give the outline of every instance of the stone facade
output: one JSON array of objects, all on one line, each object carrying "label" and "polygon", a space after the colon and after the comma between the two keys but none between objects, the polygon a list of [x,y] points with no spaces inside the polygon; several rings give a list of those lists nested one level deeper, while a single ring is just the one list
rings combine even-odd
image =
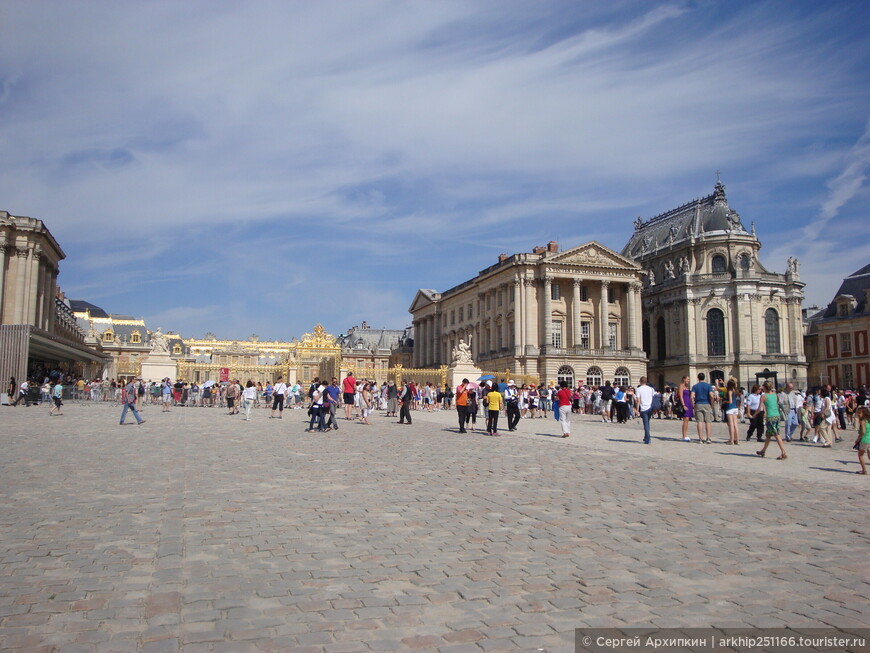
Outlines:
[{"label": "stone facade", "polygon": [[5,378],[41,377],[53,371],[76,375],[89,375],[100,372],[106,358],[85,345],[83,332],[78,328],[67,301],[57,286],[59,264],[66,256],[42,220],[0,212],[0,374]]},{"label": "stone facade", "polygon": [[870,331],[870,263],[844,279],[834,298],[827,307],[809,318],[805,342],[805,347],[809,364],[809,386],[830,385],[847,389],[857,389],[864,385],[870,385],[870,347],[867,342]]},{"label": "stone facade", "polygon": [[500,256],[498,262],[471,279],[442,293],[429,289],[419,289],[409,310],[413,316],[415,368],[431,368],[449,364],[453,348],[463,339],[470,344],[475,365],[485,370],[508,370],[513,374],[537,377],[542,382],[563,379],[595,384],[614,379],[633,384],[646,372],[646,358],[641,346],[641,270],[638,264],[595,242],[589,243],[561,252],[554,241],[529,253]]},{"label": "stone facade", "polygon": [[786,273],[771,273],[761,265],[758,256],[761,245],[753,225],[748,232],[737,213],[728,206],[723,184],[717,182],[712,195],[691,202],[644,222],[638,217],[634,233],[621,253],[641,263],[646,276],[643,292],[643,341],[649,360],[650,379],[657,386],[677,383],[684,374],[694,379],[699,372],[707,373],[708,379],[735,377],[746,387],[763,378],[793,381],[799,388],[807,384],[807,364],[804,351],[801,309],[804,284],[800,280],[797,260],[789,259]]}]

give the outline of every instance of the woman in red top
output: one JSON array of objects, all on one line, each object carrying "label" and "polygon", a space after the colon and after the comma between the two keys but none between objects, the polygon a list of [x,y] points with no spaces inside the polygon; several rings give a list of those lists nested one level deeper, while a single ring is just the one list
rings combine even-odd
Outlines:
[{"label": "woman in red top", "polygon": [[570,434],[570,416],[572,408],[572,393],[566,381],[560,381],[560,389],[556,394],[559,404],[560,423],[563,433],[562,437],[567,438]]}]

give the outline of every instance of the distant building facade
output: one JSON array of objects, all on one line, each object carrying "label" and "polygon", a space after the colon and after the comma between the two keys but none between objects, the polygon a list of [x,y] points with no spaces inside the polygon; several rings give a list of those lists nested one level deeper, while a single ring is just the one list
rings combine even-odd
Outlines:
[{"label": "distant building facade", "polygon": [[483,370],[501,371],[537,377],[540,382],[565,380],[573,384],[580,380],[594,386],[608,380],[633,385],[646,371],[646,356],[641,347],[641,268],[637,263],[595,242],[591,242],[560,252],[557,243],[551,242],[528,253],[500,256],[499,261],[465,282],[443,292],[427,289],[418,290],[409,311],[413,316],[414,351],[413,368],[430,368],[450,364],[452,351],[461,339],[470,344],[474,363]]},{"label": "distant building facade", "polygon": [[644,222],[638,217],[633,234],[621,254],[639,262],[646,276],[643,292],[643,347],[648,355],[651,381],[658,386],[677,383],[684,374],[694,379],[702,371],[710,379],[735,377],[746,387],[759,380],[793,381],[800,388],[807,384],[807,363],[804,350],[801,304],[804,296],[796,259],[789,259],[787,271],[783,274],[770,272],[761,265],[758,256],[761,244],[756,235],[754,224],[748,232],[738,214],[728,205],[723,184],[717,182],[713,194],[681,206]]},{"label": "distant building facade", "polygon": [[830,384],[845,389],[854,389],[870,384],[870,348],[867,343],[870,332],[870,263],[845,278],[833,299],[826,308],[809,317],[805,339],[805,344],[809,366],[809,386]]},{"label": "distant building facade", "polygon": [[351,371],[359,377],[375,380],[381,382],[387,379],[390,369],[400,366],[406,368],[411,367],[413,355],[413,341],[410,329],[374,329],[363,320],[362,325],[349,328],[346,334],[339,334],[337,341],[341,348],[342,361],[341,366],[344,372]]},{"label": "distant building facade", "polygon": [[58,373],[75,376],[98,376],[107,357],[85,345],[83,332],[78,328],[68,302],[56,286],[59,264],[66,256],[42,220],[14,215],[0,210],[0,375],[6,380],[12,376],[21,381],[26,377],[41,380],[45,376]]}]

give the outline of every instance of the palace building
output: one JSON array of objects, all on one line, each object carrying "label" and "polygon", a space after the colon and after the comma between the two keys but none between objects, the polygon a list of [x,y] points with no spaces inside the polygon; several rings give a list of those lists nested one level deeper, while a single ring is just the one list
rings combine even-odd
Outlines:
[{"label": "palace building", "polygon": [[643,292],[643,346],[649,357],[650,380],[656,385],[675,384],[686,374],[694,381],[700,371],[710,379],[735,377],[745,387],[767,378],[780,384],[791,381],[799,388],[807,384],[807,363],[804,352],[801,304],[804,296],[796,259],[789,259],[786,273],[769,272],[759,261],[760,243],[753,224],[747,232],[738,213],[729,207],[723,185],[718,181],[712,195],[692,201],[644,222],[638,217],[633,234],[621,254],[639,262],[646,276]]},{"label": "palace building", "polygon": [[0,212],[0,374],[5,380],[13,376],[19,381],[28,378],[41,378],[56,373],[91,377],[98,376],[106,360],[105,356],[87,346],[84,341],[84,333],[78,327],[67,300],[57,286],[59,264],[66,256],[42,220]]},{"label": "palace building", "polygon": [[809,317],[805,341],[806,352],[810,363],[808,380],[810,387],[830,384],[837,387],[854,390],[870,383],[870,348],[867,343],[870,330],[870,263],[845,278],[833,299],[826,308]]},{"label": "palace building", "polygon": [[427,289],[418,290],[409,310],[413,316],[414,368],[431,368],[449,364],[451,352],[461,339],[470,344],[474,362],[479,368],[536,378],[541,382],[564,380],[574,383],[581,380],[594,386],[606,380],[633,385],[646,371],[646,356],[641,346],[641,267],[635,262],[593,241],[560,253],[557,243],[551,242],[528,253],[500,255],[497,263],[481,271],[473,278],[443,292]]}]

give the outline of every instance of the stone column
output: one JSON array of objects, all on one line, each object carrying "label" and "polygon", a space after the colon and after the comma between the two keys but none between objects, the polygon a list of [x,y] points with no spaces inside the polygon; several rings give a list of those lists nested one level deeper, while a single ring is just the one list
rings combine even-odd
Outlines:
[{"label": "stone column", "polygon": [[434,325],[432,341],[433,351],[433,359],[436,365],[440,365],[444,363],[441,351],[441,315],[437,308],[433,317]]},{"label": "stone column", "polygon": [[47,268],[48,280],[48,292],[46,298],[46,331],[53,332],[55,322],[56,276],[58,271],[53,264]]},{"label": "stone column", "polygon": [[503,293],[504,297],[503,299],[502,322],[502,348],[507,349],[510,347],[509,336],[510,338],[510,333],[508,315],[510,307],[510,303],[508,300],[508,293],[513,291],[506,283],[503,287]]},{"label": "stone column", "polygon": [[609,346],[608,331],[608,325],[609,321],[608,316],[609,311],[608,296],[610,281],[606,279],[601,281],[601,285],[599,307],[599,329],[600,333],[599,346],[600,349],[605,349]]},{"label": "stone column", "polygon": [[4,237],[0,241],[0,324],[5,323],[4,316],[4,304],[6,276],[5,272],[6,268],[6,260],[7,242]]},{"label": "stone column", "polygon": [[419,367],[420,353],[422,346],[422,342],[420,324],[420,320],[413,320],[414,340],[414,347],[412,357],[412,366],[416,368]]},{"label": "stone column", "polygon": [[15,297],[13,302],[14,306],[13,324],[21,324],[25,323],[25,306],[26,276],[28,252],[27,248],[17,248],[15,251],[16,257],[15,261],[16,277]]},{"label": "stone column", "polygon": [[436,328],[436,316],[433,315],[428,318],[427,333],[427,355],[430,365],[437,366],[437,362],[435,356]]},{"label": "stone column", "polygon": [[640,315],[636,310],[636,303],[638,294],[640,290],[640,285],[631,281],[631,283],[626,284],[627,288],[625,304],[626,304],[626,317],[627,323],[628,349],[637,349],[641,346],[638,342],[638,323]]},{"label": "stone column", "polygon": [[580,288],[583,280],[574,278],[573,281],[572,308],[572,346],[576,347],[580,347],[581,341],[581,329],[580,322],[581,318],[580,305]]},{"label": "stone column", "polygon": [[528,345],[538,346],[539,344],[535,327],[535,320],[537,309],[535,299],[535,279],[525,279],[524,281],[526,292],[525,318],[526,328],[525,344]]},{"label": "stone column", "polygon": [[542,330],[542,344],[548,347],[552,347],[552,278],[546,275],[543,280],[543,297],[541,315],[543,319]]},{"label": "stone column", "polygon": [[29,323],[35,326],[39,326],[38,320],[39,312],[39,306],[41,298],[39,291],[41,266],[40,267],[41,253],[41,248],[37,245],[34,249],[31,257],[30,274],[30,292],[29,315]]},{"label": "stone column", "polygon": [[513,346],[515,352],[523,347],[525,343],[523,335],[523,328],[520,317],[522,314],[521,306],[522,298],[522,283],[520,277],[514,277],[513,286],[512,290],[513,294],[514,314],[513,319],[515,339]]}]

